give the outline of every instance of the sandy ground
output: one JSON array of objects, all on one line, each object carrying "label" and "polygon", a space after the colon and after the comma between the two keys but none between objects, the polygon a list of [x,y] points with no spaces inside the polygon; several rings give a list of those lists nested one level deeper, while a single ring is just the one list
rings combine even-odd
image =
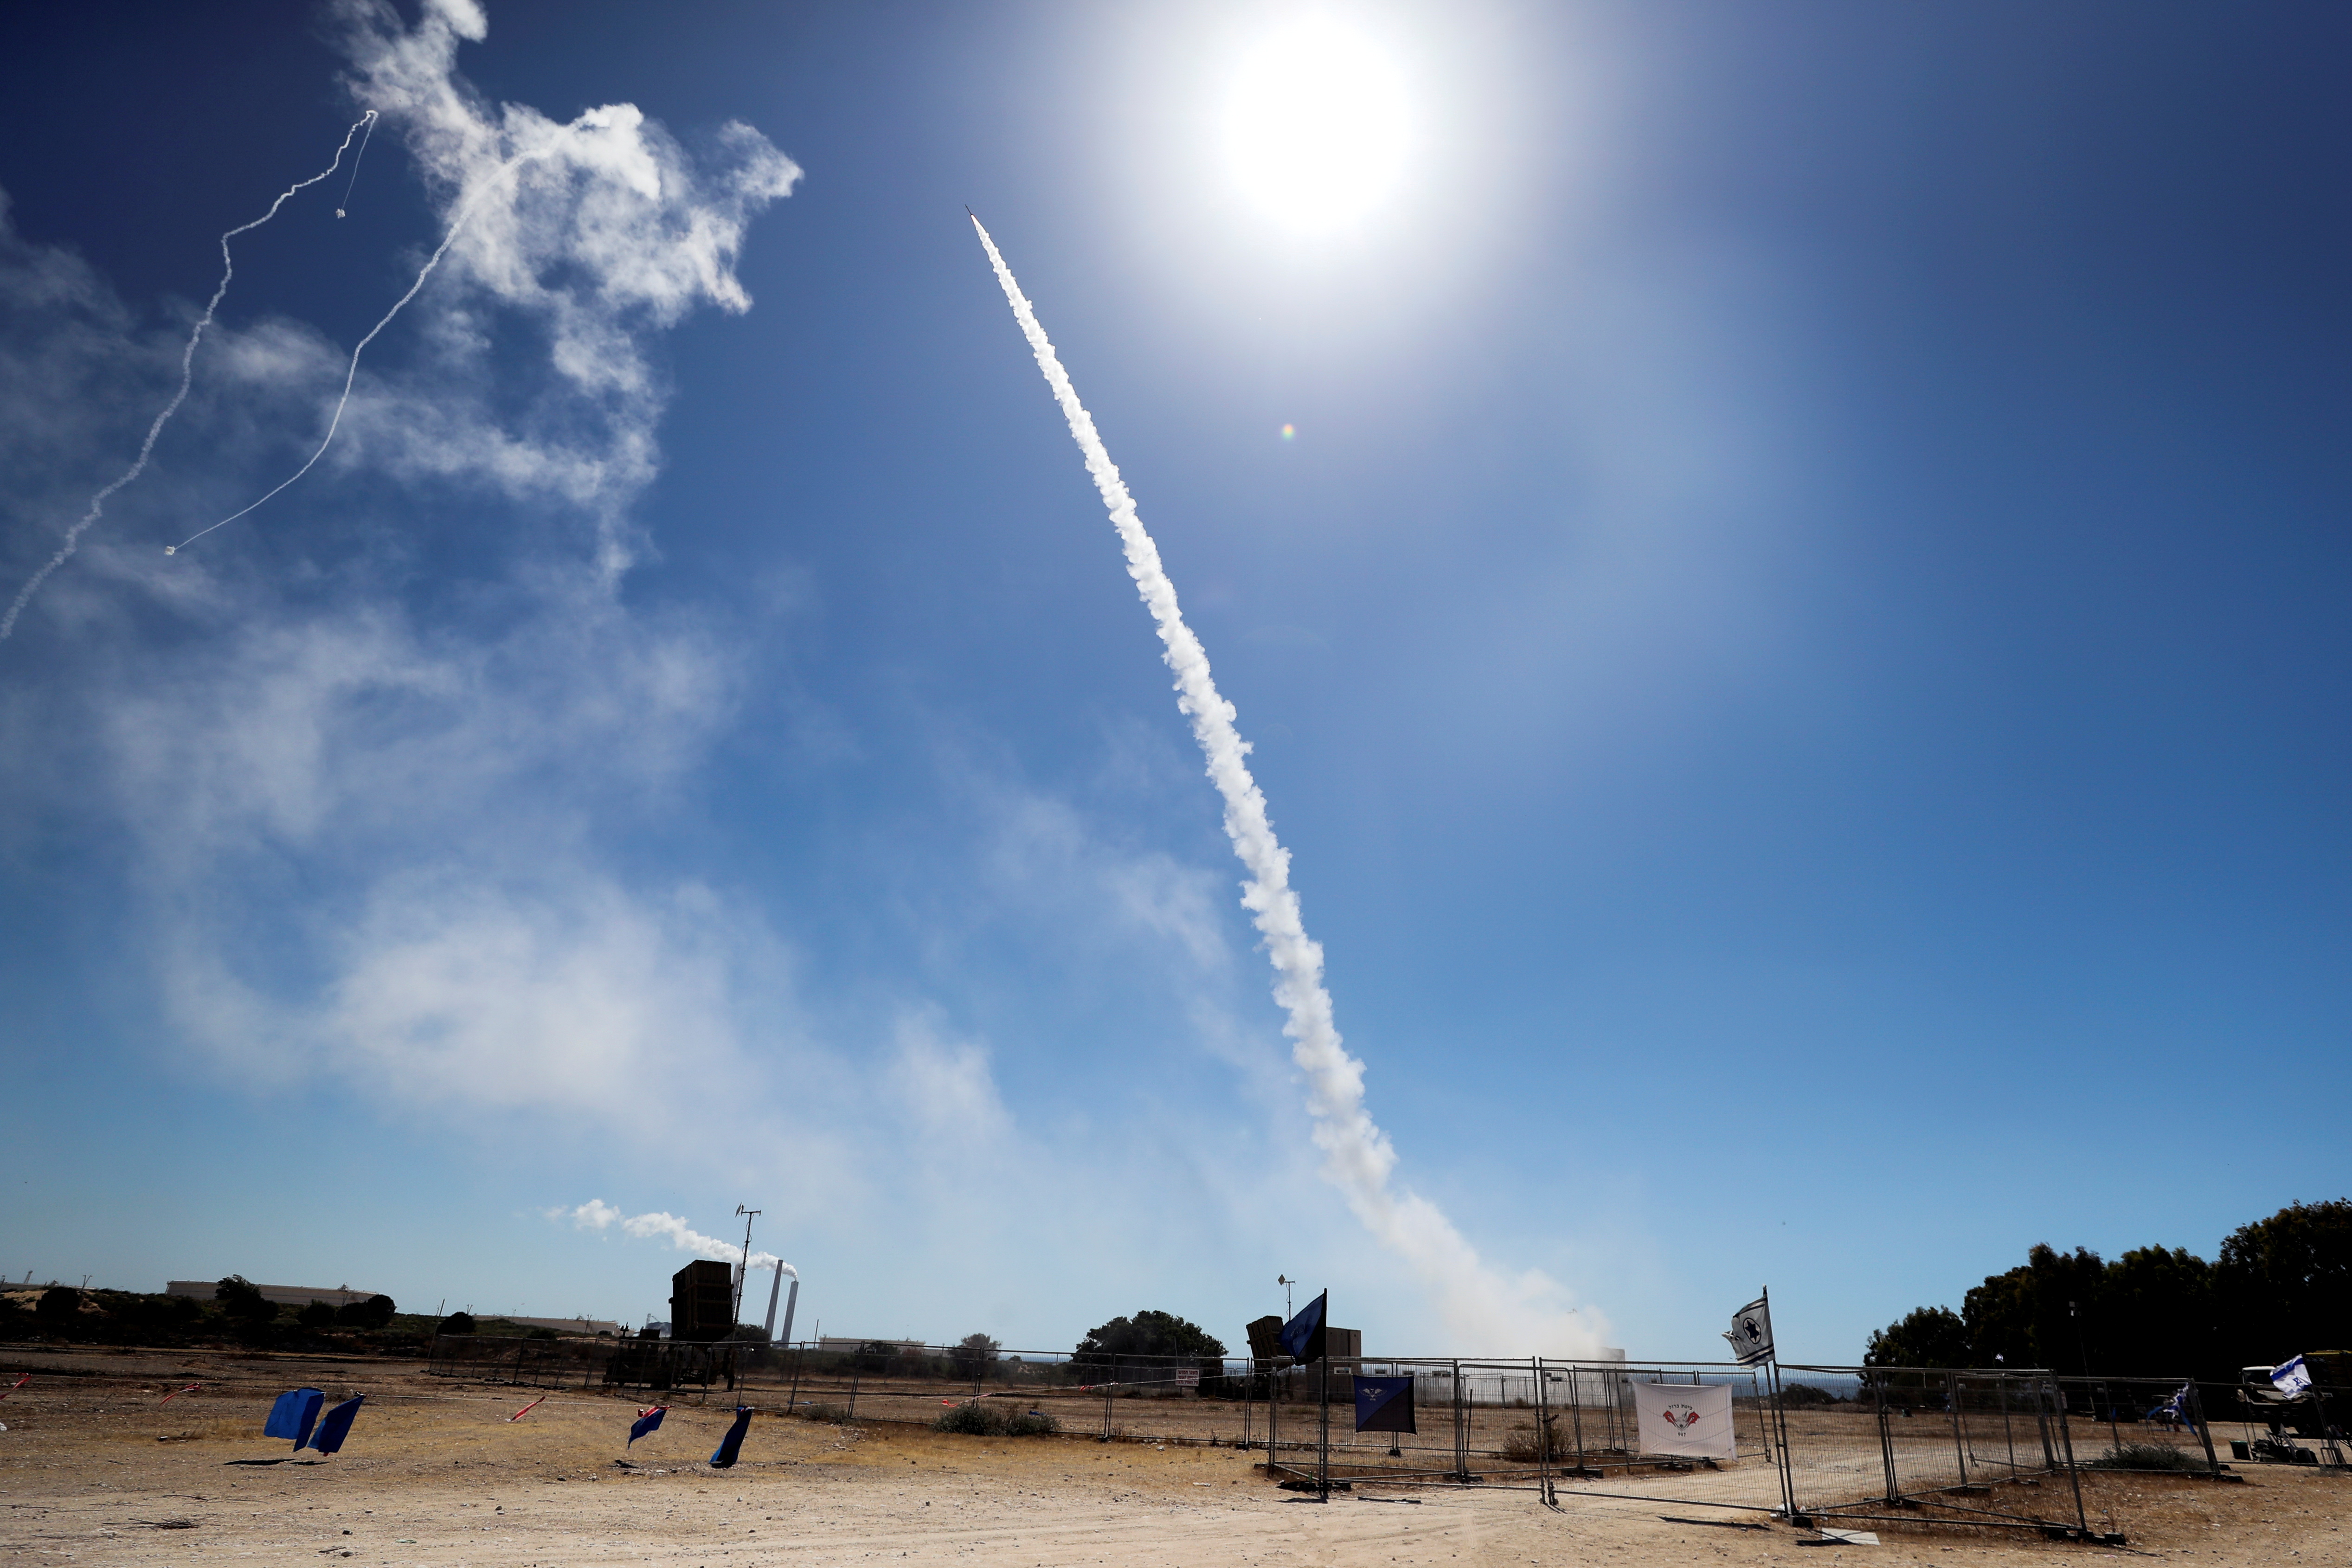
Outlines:
[{"label": "sandy ground", "polygon": [[[1528,1492],[1479,1488],[1353,1494],[1323,1504],[1276,1489],[1244,1451],[1063,1437],[1014,1440],[953,1436],[905,1426],[839,1427],[765,1415],[755,1417],[741,1466],[716,1473],[704,1463],[729,1420],[721,1408],[676,1408],[656,1436],[623,1449],[633,1405],[588,1394],[554,1394],[520,1423],[505,1419],[533,1394],[424,1378],[404,1366],[155,1354],[132,1357],[32,1357],[36,1381],[0,1404],[0,1552],[13,1563],[323,1563],[411,1565],[694,1564],[703,1568],[899,1563],[1034,1568],[1066,1564],[1412,1565],[1817,1563],[1970,1564],[2164,1557],[2202,1564],[2352,1564],[2352,1479],[2247,1466],[2245,1485],[2164,1478],[2086,1480],[2092,1514],[2127,1533],[2126,1549],[1881,1528],[1881,1546],[1800,1546],[1813,1534],[1776,1522],[1758,1531],[1668,1521],[1757,1519],[1709,1506],[1703,1475],[1664,1504],[1564,1493],[1555,1510]],[[271,1395],[302,1382],[371,1396],[342,1454],[323,1459],[257,1436]],[[165,1391],[201,1377],[204,1390],[161,1404]]]}]

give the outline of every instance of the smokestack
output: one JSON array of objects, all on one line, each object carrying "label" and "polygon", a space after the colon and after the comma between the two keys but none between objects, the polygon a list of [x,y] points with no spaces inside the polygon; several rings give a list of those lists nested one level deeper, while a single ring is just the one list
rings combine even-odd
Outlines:
[{"label": "smokestack", "polygon": [[791,1336],[800,1279],[795,1273],[793,1285],[786,1298],[782,1343],[792,1343]]},{"label": "smokestack", "polygon": [[778,1259],[776,1267],[765,1323],[765,1331],[772,1343],[775,1322],[777,1300],[783,1273],[782,1261]]}]

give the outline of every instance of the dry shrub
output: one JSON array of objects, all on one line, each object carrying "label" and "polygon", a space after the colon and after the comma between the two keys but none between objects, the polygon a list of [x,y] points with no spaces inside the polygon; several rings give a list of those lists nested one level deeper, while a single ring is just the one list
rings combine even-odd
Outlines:
[{"label": "dry shrub", "polygon": [[1569,1436],[1560,1431],[1555,1419],[1546,1425],[1539,1438],[1538,1424],[1531,1423],[1514,1428],[1506,1434],[1502,1445],[1502,1455],[1507,1460],[1517,1463],[1558,1462],[1573,1456],[1573,1445]]},{"label": "dry shrub", "polygon": [[1058,1431],[1058,1423],[1053,1416],[1038,1412],[1019,1410],[982,1400],[975,1400],[943,1412],[933,1424],[938,1430],[973,1436],[1017,1436],[1046,1435]]}]

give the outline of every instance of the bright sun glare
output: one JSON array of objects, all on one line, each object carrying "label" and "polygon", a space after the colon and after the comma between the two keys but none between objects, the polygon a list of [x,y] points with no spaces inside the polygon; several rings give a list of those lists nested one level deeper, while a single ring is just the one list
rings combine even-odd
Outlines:
[{"label": "bright sun glare", "polygon": [[1254,201],[1279,223],[1311,233],[1342,226],[1370,209],[1393,184],[1406,152],[1407,121],[1405,85],[1396,67],[1363,37],[1335,23],[1318,20],[1294,26],[1263,44],[1248,58],[1234,85],[1226,117],[1226,147],[1236,173]]}]

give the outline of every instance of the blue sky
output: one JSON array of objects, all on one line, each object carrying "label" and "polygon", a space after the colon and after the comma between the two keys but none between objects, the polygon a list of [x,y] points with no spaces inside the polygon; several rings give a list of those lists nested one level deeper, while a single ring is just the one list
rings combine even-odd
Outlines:
[{"label": "blue sky", "polygon": [[[1359,1224],[1321,1163],[1211,789],[1102,510],[962,214],[989,222],[1126,474],[1246,739],[1401,1188],[1433,1203],[1512,1292],[1636,1355],[1697,1355],[1762,1281],[1790,1354],[1850,1361],[1868,1330],[2053,1244],[2197,1248],[2287,1202],[2344,1194],[2347,799],[2349,24],[2336,7],[1719,5],[564,6],[509,0],[477,41],[415,7],[23,8],[0,26],[0,438],[7,591],[29,577],[168,401],[226,230],[325,163],[362,106],[383,110],[346,207],[341,172],[247,237],[182,413],[0,648],[0,973],[11,1133],[0,1270],[142,1289],[188,1275],[372,1286],[416,1305],[643,1317],[684,1253],[567,1216],[591,1200],[724,1235],[739,1201],[805,1277],[800,1328],[1066,1346],[1094,1322],[1149,1305],[1227,1339],[1303,1278],[1379,1352],[1503,1352]],[[1381,192],[1342,223],[1305,233],[1249,195],[1273,149],[1227,145],[1233,85],[1271,37],[1318,16],[1394,70],[1404,138]],[[637,109],[512,185],[364,358],[337,446],[296,488],[178,556],[160,550],[268,489],[317,444],[353,344],[397,298],[495,159],[601,105]]]}]

